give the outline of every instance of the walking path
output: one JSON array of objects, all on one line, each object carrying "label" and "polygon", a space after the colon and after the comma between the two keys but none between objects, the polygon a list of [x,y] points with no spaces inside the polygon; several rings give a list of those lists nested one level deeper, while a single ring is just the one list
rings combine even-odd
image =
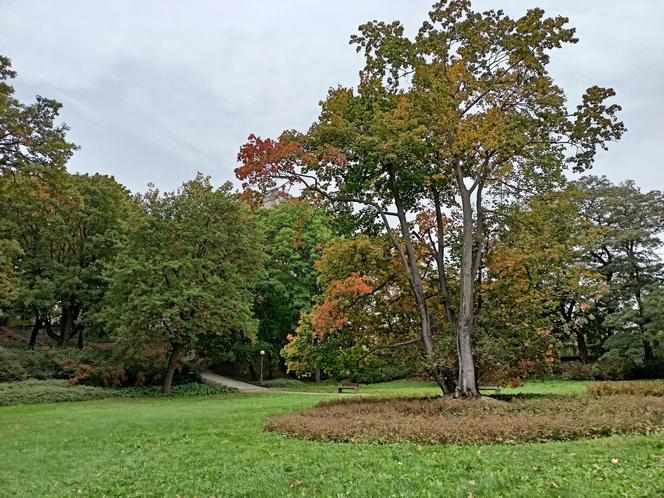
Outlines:
[{"label": "walking path", "polygon": [[306,392],[304,391],[290,391],[285,389],[269,388],[259,386],[245,382],[218,375],[211,372],[206,372],[201,375],[203,381],[207,384],[237,388],[239,392],[248,393],[280,393],[302,395],[308,395],[321,396],[330,395],[337,396],[337,393]]},{"label": "walking path", "polygon": [[239,392],[255,393],[262,392],[270,392],[271,389],[236,380],[209,372],[202,373],[202,378],[205,383],[213,385],[219,385],[228,387],[237,388]]}]

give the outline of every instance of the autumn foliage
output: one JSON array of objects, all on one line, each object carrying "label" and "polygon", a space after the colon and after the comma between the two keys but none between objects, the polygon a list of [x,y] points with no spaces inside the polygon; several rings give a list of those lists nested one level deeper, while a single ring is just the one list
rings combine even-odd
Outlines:
[{"label": "autumn foliage", "polygon": [[664,398],[660,395],[617,394],[610,396],[549,396],[474,400],[462,403],[448,398],[410,399],[392,399],[368,398],[357,400],[341,400],[325,403],[304,411],[278,416],[268,421],[264,429],[290,436],[318,441],[328,441],[357,443],[474,444],[539,442],[551,440],[567,440],[621,434],[646,434],[664,427]]}]

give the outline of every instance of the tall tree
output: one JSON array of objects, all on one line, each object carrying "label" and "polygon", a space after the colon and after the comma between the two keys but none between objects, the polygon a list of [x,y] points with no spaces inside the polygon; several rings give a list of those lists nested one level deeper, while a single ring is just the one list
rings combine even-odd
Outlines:
[{"label": "tall tree", "polygon": [[17,76],[11,66],[11,60],[7,57],[0,55],[0,204],[4,208],[0,212],[0,279],[2,290],[0,290],[0,317],[14,300],[18,276],[16,272],[16,259],[22,252],[11,221],[7,219],[10,207],[13,203],[22,201],[15,194],[16,175],[27,175],[36,176],[46,181],[40,188],[44,189],[53,185],[63,173],[66,162],[77,147],[66,139],[67,125],[55,123],[62,104],[52,100],[37,96],[35,103],[29,104],[22,103],[15,96],[14,89],[9,82]]},{"label": "tall tree", "polygon": [[[459,275],[458,311],[455,318],[459,372],[455,394],[461,397],[478,395],[472,345],[477,285],[484,248],[484,199],[505,191],[546,190],[561,180],[566,165],[579,172],[591,166],[597,149],[620,137],[625,128],[616,118],[620,107],[606,103],[614,94],[613,90],[594,86],[588,89],[576,109],[569,111],[563,90],[555,85],[547,70],[550,51],[577,40],[564,17],[546,18],[542,9],[532,9],[516,20],[499,11],[474,12],[468,0],[444,0],[436,3],[414,39],[406,36],[400,22],[387,23],[375,21],[360,26],[360,33],[350,40],[366,58],[357,89],[337,88],[330,90],[318,120],[304,136],[286,132],[277,142],[252,137],[239,153],[243,164],[236,172],[248,187],[272,188],[279,182],[297,183],[307,192],[335,203],[356,203],[380,218],[402,262],[418,309],[421,340],[437,381],[445,391],[446,380],[435,366],[434,335],[428,301],[417,262],[413,218],[422,208],[435,211],[440,239],[431,241],[430,250],[442,254],[443,208],[458,202],[462,211],[463,233]],[[444,268],[439,268],[443,298],[451,307]],[[398,232],[389,220],[394,217]],[[442,265],[445,256],[436,259]]]},{"label": "tall tree", "polygon": [[257,216],[257,221],[264,232],[266,259],[265,271],[258,280],[256,291],[255,315],[259,322],[256,348],[263,350],[269,350],[271,359],[276,363],[281,349],[287,342],[287,336],[295,331],[301,312],[310,310],[313,298],[319,291],[314,268],[314,264],[320,257],[323,247],[333,236],[331,219],[325,212],[297,199],[293,199],[278,204],[268,209],[261,209]]},{"label": "tall tree", "polygon": [[197,347],[205,346],[207,337],[241,333],[251,338],[255,337],[258,322],[252,317],[253,288],[262,264],[262,246],[260,236],[248,207],[235,198],[228,183],[217,189],[213,188],[209,179],[199,174],[195,179],[187,182],[176,192],[163,194],[153,189],[139,199],[146,215],[130,231],[126,247],[118,257],[110,273],[110,286],[102,316],[119,340],[139,345],[160,343],[168,345],[169,355],[162,388],[164,393],[169,393],[174,372],[184,353]]},{"label": "tall tree", "polygon": [[588,260],[604,277],[611,290],[595,309],[596,320],[602,320],[601,327],[610,335],[618,334],[605,343],[608,349],[614,346],[624,350],[627,343],[636,351],[641,351],[638,362],[653,360],[653,345],[651,336],[647,331],[649,320],[645,296],[664,282],[664,262],[658,252],[663,245],[661,234],[664,230],[664,195],[659,191],[642,192],[631,180],[615,185],[605,177],[585,176],[577,182],[578,187],[584,194],[581,204],[581,212],[588,221],[601,230],[604,236],[588,253]]},{"label": "tall tree", "polygon": [[[593,308],[609,289],[601,274],[587,264],[586,255],[601,239],[604,233],[579,214],[579,202],[583,194],[574,187],[531,198],[527,203],[510,207],[500,221],[487,244],[487,274],[482,288],[483,312],[480,322],[486,327],[512,327],[523,331],[536,328],[539,336],[546,335],[562,340],[576,340],[583,363],[589,361],[584,329],[592,314]],[[523,343],[531,342],[527,338]]]}]

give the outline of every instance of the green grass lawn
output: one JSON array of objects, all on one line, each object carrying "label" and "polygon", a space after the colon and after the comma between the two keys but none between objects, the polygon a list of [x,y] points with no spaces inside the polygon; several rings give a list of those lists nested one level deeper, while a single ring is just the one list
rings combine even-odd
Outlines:
[{"label": "green grass lawn", "polygon": [[[556,496],[661,496],[664,489],[664,434],[637,437],[616,437],[594,440],[517,445],[467,446],[363,445],[319,443],[290,439],[261,430],[266,419],[277,414],[308,407],[330,396],[283,393],[171,399],[116,399],[40,405],[19,405],[0,408],[0,496],[286,496],[431,496],[435,497]],[[583,391],[583,383],[531,383],[525,388],[531,392]],[[424,392],[432,386],[404,382],[366,387],[377,392]]]},{"label": "green grass lawn", "polygon": [[[440,394],[440,389],[434,381],[422,381],[406,379],[374,384],[360,384],[360,394],[376,394],[431,395]],[[520,393],[563,394],[580,394],[584,392],[586,386],[591,381],[546,380],[548,381],[529,381],[523,386],[516,388],[502,388],[501,393],[509,394]],[[333,381],[324,381],[318,384],[310,382],[294,384],[280,389],[299,392],[337,393],[338,383]]]}]

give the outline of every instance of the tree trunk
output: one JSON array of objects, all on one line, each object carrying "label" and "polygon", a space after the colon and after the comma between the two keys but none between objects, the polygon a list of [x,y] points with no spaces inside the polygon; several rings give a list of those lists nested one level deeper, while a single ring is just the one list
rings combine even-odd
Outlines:
[{"label": "tree trunk", "polygon": [[411,237],[410,229],[398,190],[395,184],[395,178],[392,169],[388,170],[393,197],[403,241],[406,249],[405,254],[399,241],[394,234],[385,215],[381,213],[385,227],[400,257],[405,270],[408,276],[410,285],[413,292],[420,319],[420,330],[421,338],[429,366],[433,375],[444,394],[448,394],[447,388],[444,377],[435,365],[434,344],[429,313],[422,280],[417,263],[417,259]]},{"label": "tree trunk", "polygon": [[51,321],[50,317],[46,316],[48,317],[43,318],[43,320],[46,330],[48,336],[59,344],[61,344],[61,336],[53,332],[52,327]]},{"label": "tree trunk", "polygon": [[438,271],[438,279],[442,304],[443,304],[447,320],[451,324],[455,322],[454,312],[451,305],[450,295],[447,283],[447,278],[445,272],[444,249],[444,231],[445,227],[439,195],[437,192],[434,192],[434,201],[436,221],[437,231],[437,240],[436,263]]},{"label": "tree trunk", "polygon": [[84,343],[83,342],[83,327],[80,326],[80,325],[76,328],[78,328],[77,339],[77,346],[79,350],[82,350],[83,348]]},{"label": "tree trunk", "polygon": [[60,346],[67,347],[70,339],[72,335],[75,315],[75,309],[71,306],[66,306],[62,308],[61,323]]},{"label": "tree trunk", "polygon": [[652,361],[654,358],[654,354],[653,349],[651,344],[647,339],[643,339],[644,351],[644,357],[646,361]]},{"label": "tree trunk", "polygon": [[[474,244],[473,215],[470,197],[471,193],[466,190],[465,185],[460,185],[463,211],[463,247],[461,269],[460,309],[457,330],[457,340],[459,375],[454,397],[475,397],[479,396],[476,383],[476,375],[474,361],[472,353],[472,332],[474,317],[474,294],[473,249]],[[459,178],[459,182],[463,182],[463,178]]]},{"label": "tree trunk", "polygon": [[171,390],[172,381],[177,362],[182,352],[182,346],[178,344],[173,344],[171,348],[167,368],[162,387],[162,394],[169,394]]},{"label": "tree trunk", "polygon": [[575,335],[579,352],[579,355],[582,363],[585,364],[589,363],[589,357],[586,343],[584,334],[580,331],[575,331]]},{"label": "tree trunk", "polygon": [[316,383],[320,383],[321,381],[321,373],[320,364],[318,363],[316,363],[315,368],[315,381]]},{"label": "tree trunk", "polygon": [[43,319],[38,312],[35,316],[35,322],[32,331],[28,346],[31,349],[35,349],[36,344],[36,340],[40,329],[41,329],[43,323]]}]

